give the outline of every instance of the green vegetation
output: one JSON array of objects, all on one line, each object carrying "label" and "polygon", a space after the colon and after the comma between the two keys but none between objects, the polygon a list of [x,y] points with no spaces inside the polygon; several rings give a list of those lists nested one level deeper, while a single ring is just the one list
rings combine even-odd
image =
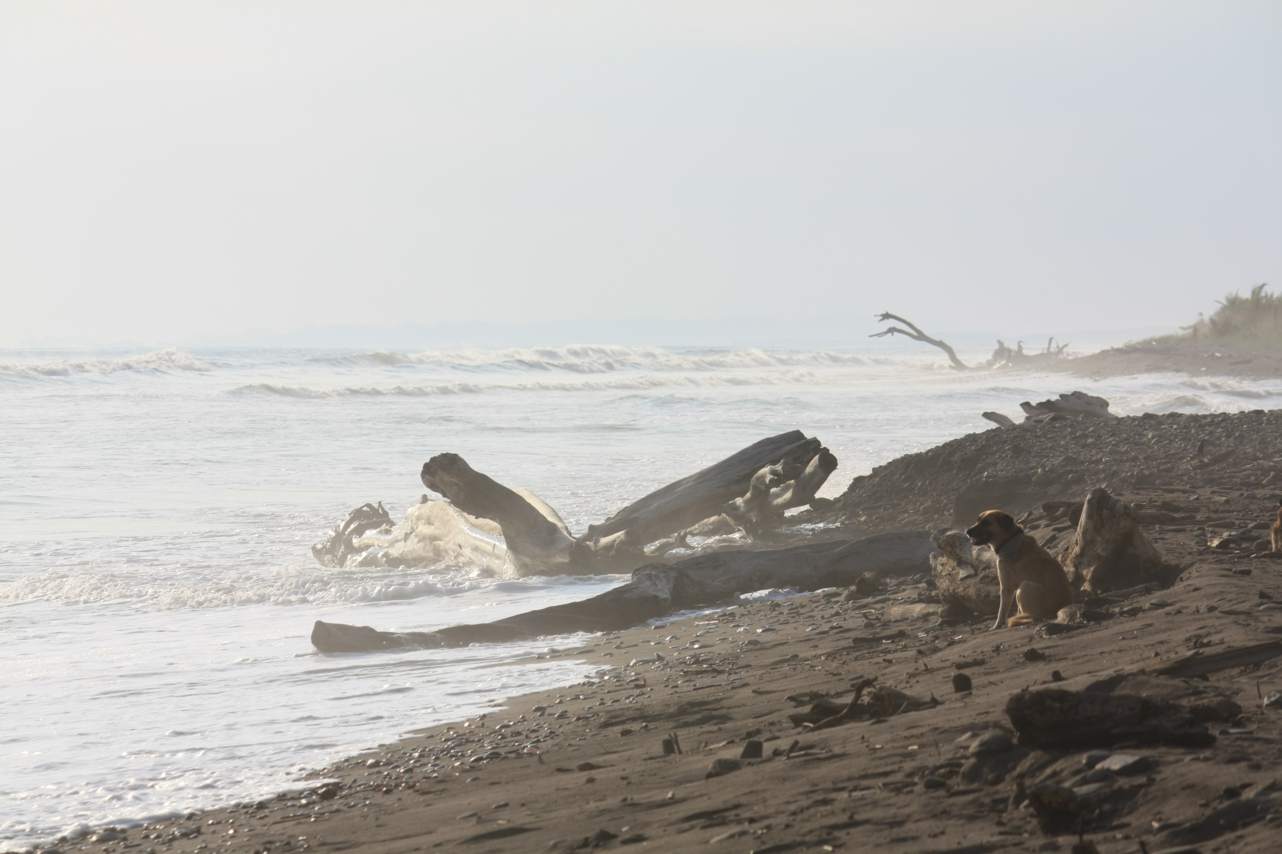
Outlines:
[{"label": "green vegetation", "polygon": [[1203,342],[1220,346],[1228,345],[1246,349],[1282,350],[1282,295],[1269,292],[1267,282],[1256,286],[1245,296],[1238,292],[1232,292],[1218,302],[1218,308],[1208,317],[1200,317],[1195,323],[1183,328],[1180,334],[1153,339],[1151,343],[1164,344],[1187,344],[1191,342]]}]

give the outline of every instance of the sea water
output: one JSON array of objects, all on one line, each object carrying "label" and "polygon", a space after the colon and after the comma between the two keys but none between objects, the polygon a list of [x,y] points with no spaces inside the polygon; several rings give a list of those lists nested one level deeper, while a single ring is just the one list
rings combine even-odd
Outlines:
[{"label": "sea water", "polygon": [[821,438],[841,461],[824,495],[882,462],[990,426],[978,417],[987,408],[1018,416],[1018,402],[1077,388],[1109,398],[1118,414],[1270,408],[1282,405],[1282,384],[1156,375],[1093,382],[1064,375],[950,371],[932,351],[711,349],[588,346],[514,350],[445,350],[416,353],[333,351],[0,352],[0,847],[21,846],[87,825],[131,821],[262,796],[299,784],[302,771],[422,727],[475,713],[519,692],[574,682],[591,672],[582,662],[532,658],[581,637],[445,650],[326,656],[313,652],[307,634],[316,618],[407,631],[485,620],[600,593],[622,578],[510,578],[461,564],[411,570],[321,569],[308,547],[358,503],[382,500],[398,519],[424,492],[417,475],[424,459],[443,451],[459,452],[478,470],[540,494],[577,532],[639,496],[764,436],[796,428]]}]

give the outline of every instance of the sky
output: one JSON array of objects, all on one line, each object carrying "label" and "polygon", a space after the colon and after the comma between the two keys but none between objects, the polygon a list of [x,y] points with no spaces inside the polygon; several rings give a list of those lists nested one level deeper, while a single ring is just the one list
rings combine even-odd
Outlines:
[{"label": "sky", "polygon": [[930,330],[996,333],[1156,329],[1190,322],[1228,291],[1282,278],[1282,2],[1217,2],[911,2],[394,2],[6,1],[0,13],[0,348],[148,343],[171,346],[256,343],[377,344],[381,338],[545,338],[544,344],[675,337],[713,343],[864,339],[883,309],[906,314]]}]

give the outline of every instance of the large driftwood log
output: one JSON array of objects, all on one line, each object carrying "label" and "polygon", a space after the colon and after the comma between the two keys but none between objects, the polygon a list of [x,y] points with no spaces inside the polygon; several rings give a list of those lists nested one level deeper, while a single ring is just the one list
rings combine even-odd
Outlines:
[{"label": "large driftwood log", "polygon": [[931,337],[914,324],[901,316],[888,312],[884,312],[878,315],[879,322],[886,323],[900,323],[902,327],[893,325],[877,333],[873,333],[869,337],[882,337],[900,335],[933,346],[942,350],[948,358],[953,368],[963,370],[968,367],[957,355],[953,347],[942,340]]},{"label": "large driftwood log", "polygon": [[1060,394],[1058,398],[1045,400],[1035,404],[1025,401],[1020,404],[1027,421],[1047,420],[1057,416],[1084,417],[1110,417],[1109,403],[1106,399],[1079,391],[1074,391],[1067,394]]},{"label": "large driftwood log", "polygon": [[1061,556],[1062,562],[1072,582],[1088,592],[1105,592],[1133,587],[1152,582],[1167,585],[1179,571],[1166,563],[1140,528],[1131,507],[1102,488],[1095,488],[1087,497],[1079,519],[1075,536]]},{"label": "large driftwood log", "polygon": [[743,550],[706,553],[669,565],[649,565],[636,570],[628,583],[586,600],[532,611],[485,624],[456,626],[431,632],[382,632],[369,627],[316,622],[311,635],[314,646],[322,652],[370,651],[401,648],[452,647],[478,643],[506,642],[558,634],[620,630],[676,611],[726,604],[741,594],[768,588],[815,589],[852,584],[868,571],[885,576],[904,576],[926,571],[932,540],[927,532],[908,531],[883,534],[858,540],[841,540],[770,550]]},{"label": "large driftwood log", "polygon": [[634,542],[649,543],[722,513],[727,504],[749,493],[754,477],[773,466],[779,469],[763,475],[759,485],[772,488],[799,476],[822,449],[819,439],[809,438],[799,431],[792,431],[761,440],[717,463],[650,493],[617,512],[600,524],[589,526],[585,540],[604,539],[625,531]]},{"label": "large driftwood log", "polygon": [[1202,715],[1170,700],[1087,688],[1083,691],[1048,689],[1021,692],[1009,697],[1006,712],[1019,737],[1021,746],[1049,750],[1076,750],[1113,747],[1120,744],[1135,745],[1167,744],[1190,747],[1203,747],[1213,743],[1215,738],[1207,729]]},{"label": "large driftwood log", "polygon": [[514,564],[519,572],[562,572],[571,561],[574,540],[559,519],[524,496],[470,467],[462,457],[453,453],[444,453],[432,457],[423,466],[420,478],[426,487],[444,496],[464,513],[498,523]]},{"label": "large driftwood log", "polygon": [[653,560],[644,550],[645,545],[709,519],[724,518],[730,528],[740,527],[752,534],[782,524],[786,510],[810,503],[838,462],[817,440],[793,431],[764,439],[715,464],[645,496],[598,525],[590,526],[584,537],[575,538],[551,509],[533,496],[512,489],[475,470],[456,454],[437,454],[423,465],[421,481],[467,514],[497,522],[518,573],[592,573],[628,571]]},{"label": "large driftwood log", "polygon": [[[1057,399],[1046,399],[1035,404],[1027,401],[1019,403],[1024,415],[1024,423],[1039,423],[1056,419],[1085,417],[1090,418],[1111,416],[1109,401],[1101,397],[1087,394],[1079,390],[1067,394],[1061,393]],[[981,414],[983,418],[1004,427],[1015,427],[1017,423],[1005,415],[994,411],[986,411]]]}]

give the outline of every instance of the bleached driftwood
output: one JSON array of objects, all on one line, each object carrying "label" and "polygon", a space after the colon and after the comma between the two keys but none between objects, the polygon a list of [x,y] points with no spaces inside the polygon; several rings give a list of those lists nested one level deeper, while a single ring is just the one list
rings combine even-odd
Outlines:
[{"label": "bleached driftwood", "polygon": [[[630,571],[675,546],[688,546],[688,536],[742,531],[751,538],[780,527],[788,510],[814,503],[815,496],[837,465],[836,457],[818,442],[795,431],[759,441],[721,462],[648,495],[576,538],[550,506],[528,491],[511,488],[475,470],[457,454],[440,454],[426,462],[420,475],[425,486],[447,498],[446,502],[428,501],[410,510],[403,525],[392,531],[392,522],[380,505],[375,525],[358,526],[374,512],[374,504],[359,508],[329,538],[312,549],[325,566],[364,565],[410,566],[430,564],[445,556],[464,560],[481,549],[487,566],[495,566],[495,536],[502,534],[504,556],[497,564],[508,564],[520,574]],[[381,541],[358,539],[373,526],[390,534]],[[456,511],[456,519],[435,511],[442,504]]]},{"label": "bleached driftwood", "polygon": [[518,572],[533,571],[556,572],[569,563],[575,541],[563,524],[529,498],[475,470],[458,454],[444,453],[433,457],[422,466],[421,480],[427,488],[444,496],[464,513],[499,523],[508,551]]},{"label": "bleached driftwood", "polygon": [[1141,530],[1131,507],[1102,488],[1095,488],[1087,497],[1081,512],[1075,536],[1063,554],[1061,560],[1072,582],[1088,592],[1105,592],[1133,587],[1152,582],[1167,585],[1179,570],[1168,565]]},{"label": "bleached driftwood", "polygon": [[1069,346],[1068,342],[1057,344],[1053,335],[1048,341],[1045,349],[1039,352],[1029,352],[1025,350],[1022,341],[1018,341],[1015,348],[1011,348],[999,338],[996,347],[985,366],[991,368],[1035,368],[1046,362],[1061,359]]},{"label": "bleached driftwood", "polygon": [[[1097,417],[1111,417],[1109,401],[1101,397],[1087,394],[1080,391],[1075,391],[1065,394],[1060,394],[1057,399],[1048,399],[1035,404],[1027,401],[1021,403],[1020,407],[1024,413],[1024,423],[1038,423],[1060,418]],[[1017,423],[1004,414],[992,411],[982,412],[982,417],[1003,427],[1015,427]]]},{"label": "bleached driftwood", "polygon": [[381,502],[364,504],[352,510],[345,521],[341,523],[323,540],[311,546],[313,555],[322,566],[331,567],[344,567],[351,556],[358,554],[363,550],[357,544],[358,539],[373,531],[392,528],[393,521]]},{"label": "bleached driftwood", "polygon": [[953,347],[945,342],[930,336],[923,332],[918,326],[899,315],[888,312],[884,312],[878,315],[879,322],[886,323],[899,323],[903,326],[890,326],[880,332],[871,334],[872,338],[899,335],[933,346],[942,350],[948,358],[953,368],[963,370],[969,368],[957,355]]},{"label": "bleached driftwood", "polygon": [[630,582],[589,599],[520,614],[485,624],[455,626],[431,632],[384,632],[366,627],[316,621],[311,636],[313,645],[323,652],[347,652],[410,648],[464,646],[473,643],[498,643],[575,632],[615,631],[675,612],[727,603],[741,594],[769,588],[807,590],[850,585],[866,573],[902,577],[926,570],[932,541],[926,531],[890,532],[858,540],[839,540],[775,549],[721,551],[697,555],[670,565],[649,564],[634,571]]},{"label": "bleached driftwood", "polygon": [[1106,399],[1079,391],[1075,391],[1068,394],[1062,394],[1055,400],[1048,399],[1035,404],[1026,401],[1020,404],[1028,421],[1044,420],[1051,417],[1060,416],[1110,417],[1109,403]]},{"label": "bleached driftwood", "polygon": [[986,411],[980,414],[983,418],[992,422],[1003,428],[1011,428],[1017,426],[1015,422],[1007,416],[1001,413],[993,411]]}]

